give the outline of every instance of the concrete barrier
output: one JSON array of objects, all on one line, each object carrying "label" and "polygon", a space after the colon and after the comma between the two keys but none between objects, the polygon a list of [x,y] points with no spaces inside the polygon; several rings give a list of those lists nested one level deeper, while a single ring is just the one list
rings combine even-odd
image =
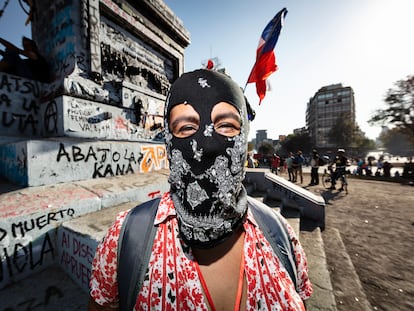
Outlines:
[{"label": "concrete barrier", "polygon": [[323,198],[277,175],[271,173],[269,169],[247,169],[245,181],[245,186],[252,191],[256,191],[265,193],[264,198],[265,201],[271,199],[277,200],[281,202],[281,209],[282,215],[287,208],[292,208],[299,210],[301,218],[312,220],[316,226],[320,227],[323,231],[325,227],[325,202]]}]

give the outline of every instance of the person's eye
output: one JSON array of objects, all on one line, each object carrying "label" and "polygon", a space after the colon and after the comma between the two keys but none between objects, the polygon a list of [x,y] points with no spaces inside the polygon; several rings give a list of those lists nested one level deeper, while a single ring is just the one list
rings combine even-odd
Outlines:
[{"label": "person's eye", "polygon": [[182,138],[188,137],[194,134],[198,129],[198,125],[197,124],[189,123],[191,124],[186,124],[178,125],[178,126],[174,128],[173,135],[177,137]]},{"label": "person's eye", "polygon": [[222,135],[228,136],[231,137],[238,135],[240,132],[240,126],[238,123],[230,121],[229,122],[225,121],[221,122],[220,122],[214,126],[216,132]]}]

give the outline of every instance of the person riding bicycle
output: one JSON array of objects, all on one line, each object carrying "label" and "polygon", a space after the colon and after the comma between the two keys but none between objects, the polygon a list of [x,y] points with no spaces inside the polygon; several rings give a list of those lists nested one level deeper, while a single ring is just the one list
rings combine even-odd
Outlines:
[{"label": "person riding bicycle", "polygon": [[[336,180],[340,178],[341,176],[345,176],[345,174],[347,163],[347,158],[343,155],[345,154],[345,150],[341,148],[337,150],[337,154],[334,159],[333,163],[329,166],[331,166],[335,165],[335,171],[333,172],[331,181],[331,185],[330,189],[336,189],[335,184],[336,186]],[[343,187],[343,183],[340,189],[339,188],[340,191],[344,190]],[[344,183],[346,183],[346,180],[344,180]]]}]

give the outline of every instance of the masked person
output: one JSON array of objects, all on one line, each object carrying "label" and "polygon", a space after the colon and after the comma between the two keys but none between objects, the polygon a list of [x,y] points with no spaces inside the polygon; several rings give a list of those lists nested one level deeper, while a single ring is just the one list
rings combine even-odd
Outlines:
[{"label": "masked person", "polygon": [[[165,114],[166,148],[170,166],[170,191],[161,197],[153,224],[158,226],[144,280],[134,301],[135,310],[306,310],[302,301],[311,295],[312,288],[308,278],[306,256],[292,229],[283,217],[282,223],[291,242],[297,279],[293,280],[265,237],[252,212],[254,200],[248,197],[242,183],[244,178],[249,125],[246,100],[239,86],[227,76],[218,72],[206,70],[198,70],[184,74],[173,83],[166,101]],[[117,271],[117,252],[119,232],[126,215],[126,211],[118,215],[115,222],[97,249],[92,269],[89,310],[117,310],[119,306]]]}]

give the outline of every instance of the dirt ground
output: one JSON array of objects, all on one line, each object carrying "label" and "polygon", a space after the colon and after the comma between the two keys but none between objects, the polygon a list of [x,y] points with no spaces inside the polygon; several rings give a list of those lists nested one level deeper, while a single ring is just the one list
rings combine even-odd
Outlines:
[{"label": "dirt ground", "polygon": [[[335,228],[339,231],[344,244],[359,277],[363,288],[373,310],[414,310],[414,187],[406,184],[382,181],[365,180],[354,178],[349,178],[348,194],[334,190],[326,190],[322,186],[304,187],[310,191],[321,194],[326,202],[326,229],[322,234],[325,245],[331,245],[329,240],[333,235],[331,231]],[[334,247],[325,249],[339,311],[349,310],[349,302],[356,298],[346,293],[352,292],[352,288],[347,288],[343,279],[345,275],[341,268],[341,257]],[[344,302],[342,307],[338,300]],[[338,288],[338,284],[342,284],[342,288]],[[305,176],[304,184],[308,181]],[[341,282],[334,281],[342,278]]]}]

